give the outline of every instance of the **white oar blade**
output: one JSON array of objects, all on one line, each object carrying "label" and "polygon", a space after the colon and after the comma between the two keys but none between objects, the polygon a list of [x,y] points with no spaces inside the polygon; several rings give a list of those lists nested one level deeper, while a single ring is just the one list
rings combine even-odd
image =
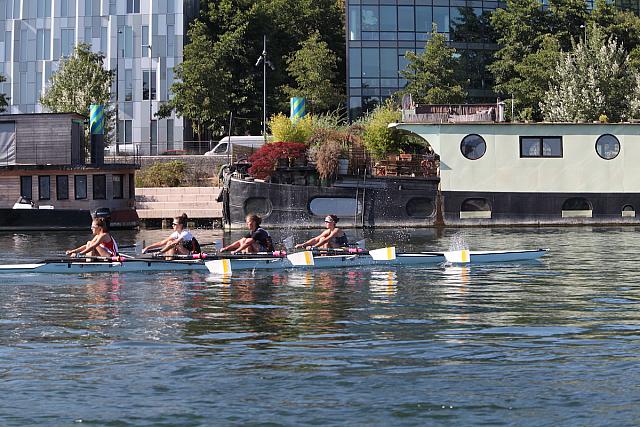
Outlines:
[{"label": "white oar blade", "polygon": [[304,252],[299,252],[288,255],[287,257],[291,263],[295,266],[314,266],[314,259],[312,251],[302,251]]},{"label": "white oar blade", "polygon": [[230,259],[216,259],[218,260],[213,260],[205,262],[206,267],[211,273],[221,275],[228,275],[232,274],[232,270],[231,263]]},{"label": "white oar blade", "polygon": [[444,255],[448,263],[455,264],[465,264],[470,263],[471,259],[470,258],[470,254],[469,250],[462,250],[454,251],[444,252]]},{"label": "white oar blade", "polygon": [[396,247],[387,247],[385,248],[376,249],[368,251],[370,256],[371,256],[373,260],[380,261],[396,260]]},{"label": "white oar blade", "polygon": [[284,246],[287,250],[294,248],[295,242],[293,236],[290,236],[282,240],[282,242]]}]

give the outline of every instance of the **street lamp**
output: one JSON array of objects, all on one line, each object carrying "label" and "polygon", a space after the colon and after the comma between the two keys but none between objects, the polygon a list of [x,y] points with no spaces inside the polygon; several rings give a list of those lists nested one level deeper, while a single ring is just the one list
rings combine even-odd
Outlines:
[{"label": "street lamp", "polygon": [[267,137],[266,128],[266,89],[267,91],[266,82],[266,68],[267,64],[273,71],[275,68],[271,62],[267,59],[266,42],[266,35],[263,35],[263,49],[262,53],[259,57],[255,65],[257,68],[262,62],[263,68],[263,130],[262,130],[265,141]]},{"label": "street lamp", "polygon": [[152,112],[152,89],[151,91],[152,85],[152,58],[153,60],[152,51],[152,44],[142,45],[149,49],[149,59],[150,57],[149,66],[148,85],[149,107],[149,146],[150,154],[154,155],[153,154],[152,145],[152,123],[153,119]]},{"label": "street lamp", "polygon": [[581,24],[580,27],[582,29],[584,29],[584,39],[585,47],[587,44],[587,25],[585,24]]}]

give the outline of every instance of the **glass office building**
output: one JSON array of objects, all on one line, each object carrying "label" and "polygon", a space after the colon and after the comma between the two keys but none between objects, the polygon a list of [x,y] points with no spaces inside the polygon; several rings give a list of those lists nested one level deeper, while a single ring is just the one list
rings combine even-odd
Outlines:
[{"label": "glass office building", "polygon": [[138,146],[141,154],[157,154],[169,150],[186,148],[184,120],[175,116],[158,120],[153,116],[161,103],[169,100],[174,67],[182,61],[184,37],[189,22],[199,9],[198,0],[0,0],[0,73],[8,80],[0,86],[0,90],[11,98],[7,113],[25,113],[42,112],[43,108],[38,102],[52,73],[58,69],[60,58],[70,55],[77,44],[82,42],[90,44],[92,51],[105,54],[105,68],[113,70],[117,75],[112,88],[112,102],[118,105],[118,143],[129,144],[124,149]]}]

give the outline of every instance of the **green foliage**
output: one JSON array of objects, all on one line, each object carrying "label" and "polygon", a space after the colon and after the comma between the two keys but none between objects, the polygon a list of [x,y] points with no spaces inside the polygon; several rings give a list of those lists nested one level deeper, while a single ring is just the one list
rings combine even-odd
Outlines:
[{"label": "green foliage", "polygon": [[223,38],[215,42],[211,39],[208,29],[204,23],[196,21],[189,30],[190,43],[185,46],[184,56],[189,59],[174,67],[176,80],[171,89],[174,95],[169,101],[161,106],[158,113],[158,117],[169,117],[174,110],[179,117],[183,116],[190,119],[195,133],[200,138],[204,137],[206,129],[223,127],[234,85],[232,74],[226,67],[226,62],[229,58],[233,58],[235,50],[234,45],[239,42],[244,29],[240,28],[236,31],[225,34]]},{"label": "green foliage", "polygon": [[418,103],[434,104],[461,103],[467,95],[464,89],[466,82],[457,75],[455,70],[459,67],[459,62],[455,55],[456,50],[448,46],[444,34],[438,33],[434,23],[431,39],[427,41],[425,51],[420,54],[408,51],[404,54],[408,62],[406,69],[399,72],[408,81],[403,93],[411,93],[414,101]]},{"label": "green foliage", "polygon": [[337,86],[337,64],[339,60],[338,56],[330,50],[327,43],[321,39],[320,33],[316,31],[307,39],[303,42],[301,48],[287,58],[287,70],[289,74],[296,82],[296,87],[284,86],[283,91],[291,97],[304,97],[310,102],[310,112],[326,110],[336,106],[341,100],[343,95]]},{"label": "green foliage", "polygon": [[[8,100],[5,93],[0,93],[0,113],[5,111],[7,106],[8,106]],[[6,82],[6,78],[2,75],[0,75],[0,83]]]},{"label": "green foliage", "polygon": [[278,113],[269,119],[269,125],[274,141],[296,142],[305,143],[311,135],[313,131],[313,118],[311,115],[307,115],[293,124],[290,119],[282,113]]},{"label": "green foliage", "polygon": [[[263,49],[263,35],[267,34],[267,57],[276,70],[267,69],[267,108],[271,113],[288,110],[288,98],[283,87],[295,87],[295,79],[288,74],[285,59],[290,57],[310,35],[318,31],[330,51],[335,52],[339,56],[338,64],[344,64],[345,47],[343,17],[343,11],[335,0],[303,0],[292,2],[288,0],[201,0],[200,28],[192,30],[199,36],[206,37],[207,43],[194,37],[185,48],[185,54],[180,73],[176,72],[177,79],[188,75],[188,83],[184,81],[185,87],[176,86],[172,88],[174,99],[161,111],[165,116],[174,110],[186,118],[198,120],[202,129],[206,129],[213,134],[222,134],[230,113],[247,119],[234,121],[232,134],[242,134],[248,131],[255,135],[262,127],[263,72],[255,64]],[[334,85],[342,88],[346,79],[344,66],[337,68]],[[204,109],[201,101],[205,96],[216,97],[203,106],[209,110],[204,117],[199,110]]]},{"label": "green foliage", "polygon": [[389,123],[399,122],[401,116],[400,112],[388,103],[378,107],[363,121],[364,129],[362,140],[368,151],[376,158],[381,158],[391,152],[396,152],[400,150],[402,145],[402,137],[397,129],[388,127]]},{"label": "green foliage", "polygon": [[166,162],[157,162],[150,166],[143,168],[136,173],[136,187],[178,187],[182,185],[185,180],[188,168],[185,162],[177,160]]},{"label": "green foliage", "polygon": [[105,142],[112,140],[111,131],[114,127],[114,109],[109,107],[110,103],[110,89],[114,71],[103,69],[104,55],[92,52],[88,44],[80,43],[75,48],[73,53],[70,57],[61,59],[58,70],[51,75],[46,92],[40,99],[40,103],[51,112],[73,112],[88,116],[91,104],[100,104],[105,106]]},{"label": "green foliage", "polygon": [[638,73],[631,70],[627,63],[627,56],[624,50],[613,37],[607,37],[601,28],[594,26],[589,29],[587,43],[580,42],[573,51],[565,53],[556,68],[549,90],[541,107],[547,120],[565,122],[598,120],[601,115],[605,115],[614,122],[634,116],[633,103],[637,96],[637,85]]}]

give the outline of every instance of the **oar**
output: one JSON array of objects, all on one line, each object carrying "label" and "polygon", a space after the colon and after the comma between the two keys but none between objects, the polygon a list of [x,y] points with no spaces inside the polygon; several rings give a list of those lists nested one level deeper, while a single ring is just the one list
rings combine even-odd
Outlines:
[{"label": "oar", "polygon": [[232,274],[231,262],[229,258],[225,258],[223,259],[219,259],[208,261],[205,264],[209,271],[214,274],[228,275]]},{"label": "oar", "polygon": [[470,253],[468,249],[463,249],[465,250],[461,250],[444,252],[444,255],[448,263],[453,264],[466,264],[471,262]]},{"label": "oar", "polygon": [[[355,256],[368,255],[374,260],[379,261],[387,261],[396,259],[396,247],[386,247],[367,251],[369,252],[358,252],[351,254]],[[303,251],[292,254],[289,254],[287,257],[294,266],[311,266],[315,265],[314,258],[314,253],[311,251]],[[349,253],[345,253],[345,255],[350,255]]]}]

